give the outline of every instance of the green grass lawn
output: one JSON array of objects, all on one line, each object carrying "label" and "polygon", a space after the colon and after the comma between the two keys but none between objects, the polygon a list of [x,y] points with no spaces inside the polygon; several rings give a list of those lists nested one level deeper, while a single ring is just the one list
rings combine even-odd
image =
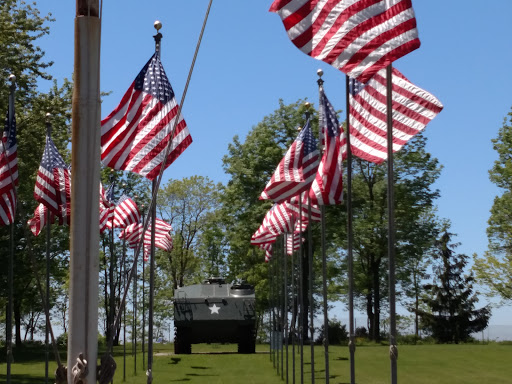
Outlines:
[{"label": "green grass lawn", "polygon": [[[407,345],[399,346],[398,381],[405,384],[459,384],[512,383],[512,346],[492,343],[487,345]],[[202,344],[193,346],[192,355],[172,355],[172,345],[158,345],[154,345],[154,383],[260,384],[282,383],[281,372],[277,372],[266,345],[257,345],[257,353],[252,355],[240,355],[236,353],[236,345]],[[387,346],[358,346],[356,352],[356,382],[363,384],[390,383],[390,365]],[[20,355],[12,366],[12,384],[44,383],[44,361],[24,360]],[[329,347],[330,383],[335,384],[349,383],[349,370],[348,347]],[[137,354],[137,372],[134,376],[133,357],[129,346],[126,361],[126,383],[146,383],[146,377],[142,367],[142,352]],[[315,346],[315,382],[325,382],[325,371],[323,347]],[[123,364],[122,346],[114,350],[117,368],[114,383],[123,383]],[[304,383],[311,383],[310,346],[304,346]],[[290,344],[288,363],[289,384],[293,382],[293,359],[292,348]],[[295,361],[296,383],[300,383],[300,355],[296,347]],[[5,382],[6,365],[4,361],[0,365],[0,382]],[[52,376],[57,365],[52,361],[50,365]],[[286,382],[286,359],[283,374]]]}]

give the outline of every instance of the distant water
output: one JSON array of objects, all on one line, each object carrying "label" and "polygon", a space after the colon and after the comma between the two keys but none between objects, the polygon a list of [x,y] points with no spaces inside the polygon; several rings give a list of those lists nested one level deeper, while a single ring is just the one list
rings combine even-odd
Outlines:
[{"label": "distant water", "polygon": [[512,325],[490,325],[483,331],[472,335],[475,339],[487,341],[487,340],[494,341],[512,341]]}]

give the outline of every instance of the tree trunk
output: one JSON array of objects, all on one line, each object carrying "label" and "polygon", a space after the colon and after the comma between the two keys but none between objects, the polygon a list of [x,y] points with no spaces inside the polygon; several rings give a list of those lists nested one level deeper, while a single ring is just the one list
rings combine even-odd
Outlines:
[{"label": "tree trunk", "polygon": [[309,263],[308,258],[305,251],[302,256],[302,268],[303,272],[302,277],[302,292],[304,308],[302,308],[302,336],[303,340],[309,340],[309,319],[308,315],[309,309]]},{"label": "tree trunk", "polygon": [[374,323],[373,302],[373,296],[371,290],[370,290],[368,294],[366,296],[366,309],[368,321],[368,335],[371,341],[372,339],[373,341],[373,336],[374,330],[373,332]]},{"label": "tree trunk", "polygon": [[21,332],[21,314],[20,303],[16,300],[14,300],[13,304],[13,308],[15,323],[15,343],[16,347],[20,347],[22,345]]},{"label": "tree trunk", "polygon": [[419,307],[419,289],[417,279],[417,275],[418,274],[414,273],[414,279],[415,299],[415,337],[419,339],[419,317],[418,313]]},{"label": "tree trunk", "polygon": [[370,339],[379,342],[380,340],[380,285],[379,272],[380,258],[374,260],[372,256],[372,264],[371,268],[373,283],[373,291],[374,295],[373,302],[373,335],[371,335]]}]

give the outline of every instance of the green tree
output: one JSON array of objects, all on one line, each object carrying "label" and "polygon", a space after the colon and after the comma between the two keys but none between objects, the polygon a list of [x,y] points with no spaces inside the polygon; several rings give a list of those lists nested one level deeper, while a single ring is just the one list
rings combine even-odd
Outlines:
[{"label": "green tree", "polygon": [[500,195],[495,197],[487,227],[488,249],[484,258],[475,257],[474,271],[479,282],[490,289],[486,292],[490,296],[498,296],[505,302],[510,302],[512,298],[512,174],[512,110],[508,115],[498,133],[498,137],[492,140],[493,146],[498,155],[493,167],[489,172],[490,180],[504,192]]},{"label": "green tree", "polygon": [[[397,284],[402,287],[407,295],[416,303],[419,296],[420,284],[425,275],[425,259],[433,245],[438,231],[437,219],[433,213],[435,200],[439,195],[439,191],[431,187],[441,172],[438,161],[425,151],[426,140],[424,136],[418,134],[399,152],[394,155],[395,222],[396,236],[395,251],[396,249]],[[354,277],[355,305],[367,314],[369,327],[369,338],[376,341],[380,340],[381,312],[387,307],[388,297],[388,263],[387,168],[384,164],[378,165],[354,158],[352,197],[353,201],[354,259]],[[330,227],[339,228],[337,243],[341,246],[346,247],[346,211],[341,214],[330,216]],[[346,292],[347,288],[346,259],[344,259],[340,269],[341,284]]]},{"label": "green tree", "polygon": [[[0,45],[2,49],[0,53],[0,78],[7,79],[11,73],[17,77],[17,102],[22,106],[29,108],[33,98],[37,93],[36,89],[37,82],[41,79],[50,79],[50,75],[44,71],[53,63],[45,60],[45,54],[37,44],[38,39],[50,33],[49,22],[53,21],[49,15],[41,16],[35,5],[17,0],[1,0],[0,5]],[[6,111],[9,89],[4,82],[4,86],[0,87],[0,106],[2,111]]]},{"label": "green tree", "polygon": [[430,311],[419,311],[423,327],[440,343],[457,343],[467,341],[472,333],[479,332],[486,328],[491,314],[490,305],[477,310],[474,305],[478,302],[477,293],[473,291],[474,278],[472,273],[464,276],[464,271],[467,265],[468,256],[455,253],[454,248],[459,244],[450,244],[452,234],[445,231],[437,242],[437,253],[435,257],[439,262],[434,268],[434,284],[425,287],[429,295],[423,299]]},{"label": "green tree", "polygon": [[[17,123],[19,187],[17,191],[18,199],[14,236],[15,249],[14,278],[14,301],[13,305],[16,340],[16,345],[21,343],[22,323],[29,324],[29,329],[34,323],[31,319],[37,318],[37,313],[42,311],[39,291],[36,286],[35,273],[40,273],[40,278],[44,283],[45,263],[45,238],[44,233],[35,239],[26,227],[26,222],[33,213],[36,204],[33,198],[35,178],[44,146],[46,130],[45,117],[48,112],[52,114],[53,138],[60,151],[66,157],[66,149],[69,139],[69,124],[71,104],[71,84],[65,80],[60,88],[55,81],[48,92],[44,94],[37,91],[36,84],[41,80],[50,80],[46,70],[52,63],[45,60],[44,53],[37,44],[38,39],[49,33],[50,16],[41,16],[35,5],[16,0],[2,0],[0,4],[0,45],[3,49],[0,53],[0,76],[6,80],[11,73],[16,76],[15,110]],[[52,303],[61,288],[67,265],[67,228],[55,226],[52,230],[51,261]],[[0,232],[0,261],[6,266],[10,247],[9,227],[1,227]],[[8,85],[5,81],[0,89],[0,110],[6,112],[8,103]],[[0,276],[2,297],[7,297],[6,267]]]},{"label": "green tree", "polygon": [[168,259],[167,272],[171,279],[173,288],[199,281],[205,277],[201,275],[201,263],[199,252],[201,248],[200,239],[204,232],[212,229],[212,222],[217,216],[213,213],[217,208],[221,184],[216,184],[207,177],[199,176],[194,176],[180,180],[171,180],[159,191],[158,208],[161,217],[173,226],[173,250],[165,255]]},{"label": "green tree", "polygon": [[[269,307],[268,296],[269,292],[268,265],[264,263],[264,253],[250,244],[251,236],[259,227],[266,213],[273,206],[271,201],[258,201],[259,196],[284,154],[298,134],[298,128],[304,124],[304,114],[306,107],[303,99],[286,106],[280,99],[278,109],[271,114],[264,117],[262,121],[252,128],[243,142],[236,135],[228,147],[228,153],[223,159],[223,168],[230,178],[221,197],[222,207],[222,216],[226,230],[229,270],[232,278],[240,278],[255,286],[257,311],[261,316]],[[304,311],[305,316],[303,320],[305,336],[307,333],[307,311]],[[303,287],[308,287],[308,274],[304,273]],[[312,122],[313,127],[317,127],[317,121],[313,117]],[[309,270],[306,263],[303,271]],[[305,305],[308,306],[306,294]]]}]

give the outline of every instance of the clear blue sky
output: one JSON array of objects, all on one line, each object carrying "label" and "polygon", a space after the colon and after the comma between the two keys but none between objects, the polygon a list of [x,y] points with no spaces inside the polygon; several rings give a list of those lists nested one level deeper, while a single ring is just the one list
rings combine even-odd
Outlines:
[{"label": "clear blue sky", "polygon": [[[491,205],[499,190],[488,180],[488,172],[496,158],[491,141],[495,137],[512,105],[512,76],[511,72],[512,38],[512,1],[498,0],[484,3],[459,0],[413,0],[421,42],[421,48],[395,62],[395,66],[414,83],[436,95],[446,107],[426,128],[429,152],[445,167],[436,186],[441,192],[438,207],[439,216],[452,220],[452,229],[461,245],[457,250],[470,255],[475,252],[482,256],[487,247],[486,229]],[[304,55],[289,40],[278,16],[267,11],[272,1],[215,0],[213,5],[183,111],[194,142],[164,174],[164,179],[203,175],[220,182],[228,181],[220,162],[235,134],[243,139],[251,128],[276,109],[280,98],[289,104],[305,97],[317,105],[317,69],[323,69],[326,93],[336,109],[345,109],[344,90],[344,75],[333,67]],[[135,0],[113,1],[105,0],[103,8],[101,74],[101,90],[113,92],[102,103],[102,117],[106,117],[116,105],[139,71],[154,51],[154,20],[162,21],[162,61],[179,101],[182,94],[208,2],[204,0],[184,1],[148,0],[143,3]],[[48,59],[55,62],[50,71],[59,82],[65,77],[71,78],[73,67],[75,1],[43,0],[37,5],[43,14],[51,12],[57,20],[51,24],[51,34],[40,42]],[[512,325],[511,307],[495,311],[491,323]],[[49,87],[49,82],[42,82],[41,89]]]}]

